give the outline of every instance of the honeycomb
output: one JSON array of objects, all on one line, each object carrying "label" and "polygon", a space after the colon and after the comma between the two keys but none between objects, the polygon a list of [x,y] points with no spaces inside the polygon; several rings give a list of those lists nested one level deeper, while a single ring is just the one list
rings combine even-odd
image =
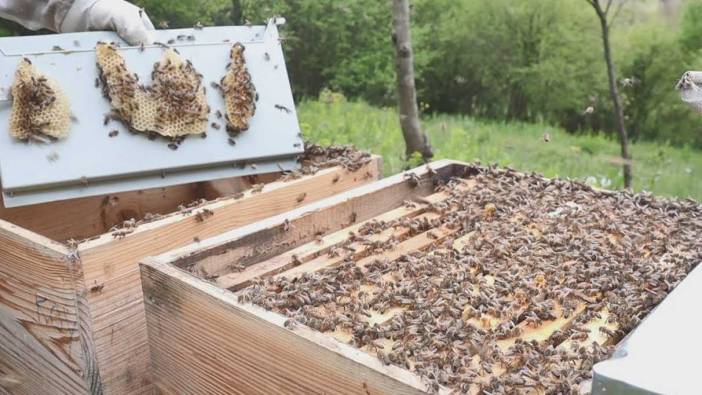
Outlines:
[{"label": "honeycomb", "polygon": [[12,136],[21,140],[31,139],[47,143],[47,140],[63,138],[67,136],[70,128],[71,114],[68,98],[63,93],[57,81],[40,73],[28,58],[23,58],[18,64],[11,92],[13,98],[12,113],[10,119],[10,131]]},{"label": "honeycomb", "polygon": [[244,54],[245,47],[240,43],[236,43],[232,47],[230,53],[231,62],[228,67],[227,73],[220,82],[222,93],[225,100],[226,112],[227,130],[232,133],[238,133],[249,129],[249,120],[253,117],[256,108],[255,103],[256,95],[255,88],[251,80],[251,77],[247,69]]},{"label": "honeycomb", "polygon": [[166,49],[160,62],[155,63],[151,76],[153,83],[149,86],[140,85],[137,76],[129,72],[122,57],[114,44],[98,43],[96,50],[97,62],[105,96],[109,99],[116,115],[133,130],[148,133],[157,133],[163,136],[175,139],[193,134],[201,134],[206,131],[209,109],[205,96],[205,89],[201,85],[202,76],[197,72],[189,61],[185,61],[172,49]]}]

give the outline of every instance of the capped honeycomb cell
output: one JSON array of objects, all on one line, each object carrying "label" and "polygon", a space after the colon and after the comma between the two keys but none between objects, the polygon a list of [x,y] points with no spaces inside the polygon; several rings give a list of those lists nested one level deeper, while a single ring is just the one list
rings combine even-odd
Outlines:
[{"label": "capped honeycomb cell", "polygon": [[64,138],[68,135],[71,121],[71,113],[68,99],[64,94],[57,81],[40,73],[28,58],[23,58],[18,64],[11,92],[13,100],[12,111],[10,119],[10,132],[13,137],[22,140],[30,139],[45,142],[54,139]]},{"label": "capped honeycomb cell", "polygon": [[153,82],[149,87],[139,84],[136,76],[129,72],[121,55],[114,44],[98,43],[96,50],[97,61],[105,95],[110,101],[117,116],[133,130],[148,133],[154,132],[166,137],[174,138],[194,134],[200,134],[206,132],[209,109],[205,96],[205,89],[201,85],[202,76],[197,72],[189,61],[185,61],[172,49],[166,49],[160,62],[155,63],[151,76]]},{"label": "capped honeycomb cell", "polygon": [[223,96],[225,100],[227,128],[228,132],[238,133],[248,129],[250,120],[254,115],[256,108],[256,92],[249,73],[247,69],[244,54],[245,47],[240,43],[236,42],[232,47],[230,53],[230,63],[228,67],[227,73],[222,79],[220,83]]}]

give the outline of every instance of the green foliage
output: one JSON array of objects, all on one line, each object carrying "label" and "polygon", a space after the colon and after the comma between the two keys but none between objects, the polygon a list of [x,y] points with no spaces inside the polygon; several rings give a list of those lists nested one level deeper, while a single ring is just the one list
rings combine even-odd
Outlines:
[{"label": "green foliage", "polygon": [[[144,8],[148,13],[154,25],[158,26],[164,22],[171,28],[175,28],[190,27],[199,22],[205,25],[212,25],[218,22],[221,24],[232,24],[232,20],[227,20],[226,16],[230,16],[231,8],[231,3],[237,3],[227,0],[209,0],[205,1],[193,0],[177,0],[173,1],[155,0],[134,0],[132,2],[139,6]],[[225,19],[220,17],[225,15]]]},{"label": "green foliage", "polygon": [[[511,166],[522,171],[538,171],[550,177],[557,176],[582,180],[597,186],[613,189],[622,188],[621,166],[618,159],[619,149],[616,141],[600,134],[571,134],[562,129],[539,123],[506,122],[483,120],[460,115],[438,115],[426,117],[421,122],[430,135],[437,159],[446,158],[468,161],[480,160],[484,163],[497,163],[503,166]],[[351,143],[383,156],[386,175],[397,173],[413,165],[404,160],[404,148],[396,110],[375,108],[363,102],[339,100],[323,102],[304,100],[297,108],[305,138],[324,144],[337,143]],[[688,147],[676,148],[664,143],[637,142],[630,145],[633,153],[634,187],[637,191],[645,189],[661,195],[694,198],[702,201],[702,184],[694,181],[702,176],[702,152]],[[550,142],[544,142],[544,133],[550,133]]]},{"label": "green foliage", "polygon": [[[591,7],[582,0],[411,0],[415,63],[420,109],[424,114],[455,113],[502,121],[515,120],[557,125],[571,132],[588,133],[594,130],[612,134],[615,128],[608,89],[599,25]],[[391,8],[389,0],[171,0],[133,0],[144,7],[156,25],[165,20],[173,28],[195,25],[261,23],[275,15],[285,16],[289,22],[281,28],[289,73],[296,99],[317,98],[325,89],[378,105],[394,105],[395,79]],[[684,70],[702,68],[702,0],[689,0],[679,23],[664,21],[658,14],[657,0],[628,2],[612,29],[615,62],[620,78],[638,82],[620,86],[624,99],[628,127],[633,139],[662,141],[668,144],[702,147],[702,118],[682,104],[673,86]],[[29,33],[15,24],[0,21],[0,35]]]},{"label": "green foliage", "polygon": [[445,112],[458,112],[502,119],[541,120],[563,124],[573,129],[585,127],[589,120],[582,115],[582,111],[606,92],[597,25],[591,11],[579,0],[527,0],[459,1],[441,0],[440,5],[434,0],[417,1],[417,16],[416,53],[432,52],[427,64],[422,65],[420,83],[422,99],[432,103],[434,110]]},{"label": "green foliage", "polygon": [[340,2],[335,0],[242,0],[242,13],[246,19],[259,23],[274,15],[281,15],[287,18],[288,24],[282,28],[288,67],[296,96],[317,96],[324,87],[341,91],[350,96],[361,97],[376,103],[384,103],[392,99],[394,78],[394,55],[391,39],[391,17],[389,3],[375,0],[357,0]]},{"label": "green foliage", "polygon": [[632,81],[630,86],[622,86],[621,90],[624,95],[630,135],[634,138],[663,141],[678,145],[691,144],[702,148],[702,123],[699,115],[680,100],[678,92],[673,88],[677,79],[688,69],[698,69],[702,64],[702,58],[697,51],[688,51],[685,47],[677,44],[675,31],[671,31],[670,27],[665,25],[654,26],[650,24],[632,30],[627,38],[628,47],[622,52],[622,76]]},{"label": "green foliage", "polygon": [[0,37],[9,36],[13,35],[13,32],[11,28],[0,22]]},{"label": "green foliage", "polygon": [[684,50],[689,52],[702,49],[702,0],[689,0],[680,25],[680,33],[679,40],[680,44]]}]

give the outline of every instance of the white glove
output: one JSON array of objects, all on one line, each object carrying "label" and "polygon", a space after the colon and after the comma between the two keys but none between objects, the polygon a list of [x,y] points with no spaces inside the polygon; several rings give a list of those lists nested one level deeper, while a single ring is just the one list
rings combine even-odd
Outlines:
[{"label": "white glove", "polygon": [[124,0],[75,0],[68,12],[60,27],[59,32],[75,32],[97,30],[110,30],[115,32],[131,45],[146,44],[151,44],[153,40],[152,33],[154,26],[144,11],[138,7]]}]

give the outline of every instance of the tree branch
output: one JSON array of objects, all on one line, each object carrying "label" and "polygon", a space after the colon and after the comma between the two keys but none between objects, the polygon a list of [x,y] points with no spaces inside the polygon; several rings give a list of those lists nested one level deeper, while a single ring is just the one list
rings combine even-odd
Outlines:
[{"label": "tree branch", "polygon": [[597,15],[601,20],[604,18],[606,19],[606,15],[602,9],[599,0],[586,0],[594,9]]},{"label": "tree branch", "polygon": [[612,17],[608,23],[608,27],[611,27],[616,19],[617,17],[620,13],[626,1],[623,1],[619,3],[612,16]]},{"label": "tree branch", "polygon": [[613,0],[608,0],[606,7],[603,14],[608,15],[610,8],[613,2]]}]

